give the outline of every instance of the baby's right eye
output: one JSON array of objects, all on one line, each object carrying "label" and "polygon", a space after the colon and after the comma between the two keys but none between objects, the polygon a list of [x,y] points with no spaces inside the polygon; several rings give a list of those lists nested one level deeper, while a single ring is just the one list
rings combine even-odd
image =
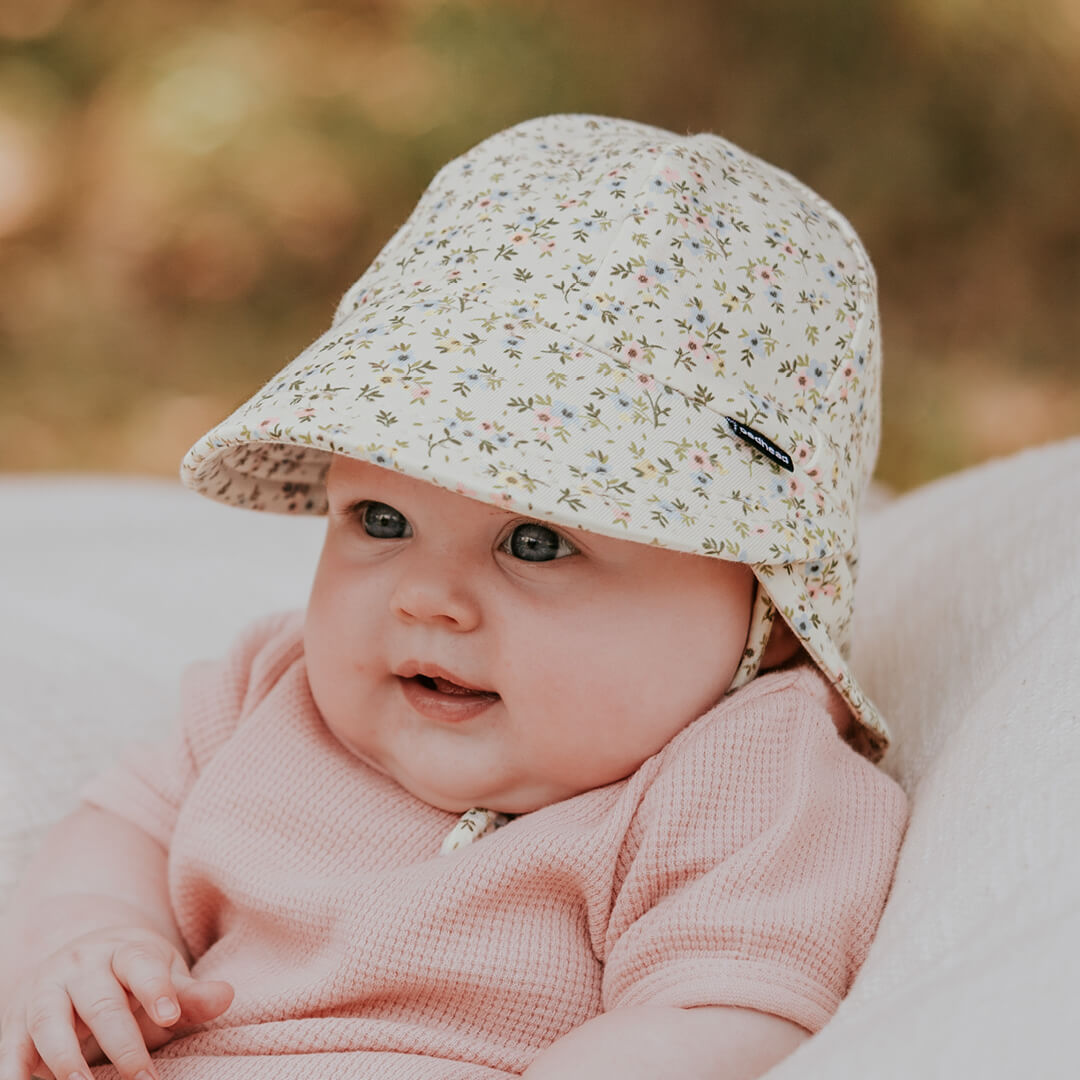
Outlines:
[{"label": "baby's right eye", "polygon": [[412,536],[412,528],[405,516],[389,505],[377,502],[365,502],[356,507],[354,512],[359,516],[365,532],[375,538],[407,538]]}]

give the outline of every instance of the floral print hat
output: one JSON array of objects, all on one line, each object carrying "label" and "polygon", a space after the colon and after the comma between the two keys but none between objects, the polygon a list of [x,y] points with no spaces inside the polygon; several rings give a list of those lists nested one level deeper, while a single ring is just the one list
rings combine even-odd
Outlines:
[{"label": "floral print hat", "polygon": [[846,658],[853,599],[857,510],[876,457],[880,423],[880,350],[875,273],[850,224],[798,180],[712,134],[682,136],[631,121],[567,114],[527,121],[484,141],[440,170],[411,215],[344,297],[329,330],[188,452],[181,469],[185,484],[213,498],[251,508],[302,513],[326,512],[324,477],[331,452],[369,461],[478,499],[561,525],[750,564],[759,582],[746,653],[732,688],[754,677],[777,609],[859,720],[859,748],[877,758],[888,743],[886,725],[853,678]]}]

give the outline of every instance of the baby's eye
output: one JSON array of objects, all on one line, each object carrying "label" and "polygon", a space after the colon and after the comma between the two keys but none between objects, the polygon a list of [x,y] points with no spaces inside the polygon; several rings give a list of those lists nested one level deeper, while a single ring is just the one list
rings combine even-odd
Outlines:
[{"label": "baby's eye", "polygon": [[500,546],[502,550],[521,560],[537,562],[549,561],[577,553],[577,549],[563,537],[550,528],[535,522],[529,522],[517,525]]},{"label": "baby's eye", "polygon": [[377,502],[365,502],[357,508],[364,530],[371,536],[377,538],[406,538],[412,536],[412,528],[404,515],[389,505]]}]

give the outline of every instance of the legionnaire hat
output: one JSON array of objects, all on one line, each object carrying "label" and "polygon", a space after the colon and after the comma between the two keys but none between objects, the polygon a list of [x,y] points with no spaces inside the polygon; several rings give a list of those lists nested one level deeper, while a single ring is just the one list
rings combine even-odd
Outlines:
[{"label": "legionnaire hat", "polygon": [[627,120],[565,114],[527,121],[488,139],[441,169],[410,216],[342,300],[329,330],[189,451],[181,467],[184,483],[213,498],[257,509],[319,514],[326,511],[325,474],[331,453],[366,460],[469,496],[564,526],[750,564],[758,582],[751,632],[735,686],[756,673],[775,609],[845,699],[857,718],[862,751],[877,758],[889,741],[883,720],[854,679],[846,659],[854,589],[857,511],[877,453],[880,424],[880,349],[875,274],[849,222],[800,181],[713,134],[683,136]]}]

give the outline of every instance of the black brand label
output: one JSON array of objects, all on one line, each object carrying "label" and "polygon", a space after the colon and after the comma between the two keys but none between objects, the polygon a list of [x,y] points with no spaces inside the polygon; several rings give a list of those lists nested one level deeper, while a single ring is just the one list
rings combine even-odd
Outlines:
[{"label": "black brand label", "polygon": [[793,472],[793,459],[765,436],[731,417],[725,417],[732,434],[749,444],[787,471]]}]

